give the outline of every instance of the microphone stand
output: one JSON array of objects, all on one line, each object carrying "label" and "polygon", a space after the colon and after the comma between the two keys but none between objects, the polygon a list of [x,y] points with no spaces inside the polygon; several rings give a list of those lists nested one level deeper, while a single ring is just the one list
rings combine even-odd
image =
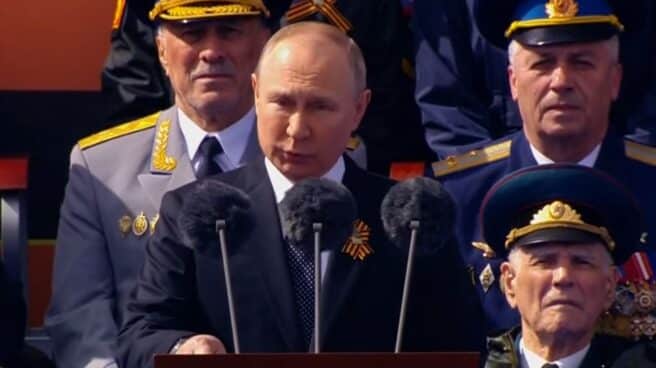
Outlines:
[{"label": "microphone stand", "polygon": [[404,282],[401,305],[396,340],[394,353],[400,353],[403,337],[403,333],[405,321],[407,301],[410,287],[410,283],[413,267],[417,233],[420,226],[420,222],[416,220],[412,220],[409,225],[411,231],[411,235],[408,253],[408,257]]},{"label": "microphone stand", "polygon": [[321,239],[322,223],[317,223],[313,223],[314,241],[314,265],[315,267],[314,278],[314,334],[313,353],[318,354],[320,351],[320,322],[321,276]]},{"label": "microphone stand", "polygon": [[226,291],[228,302],[230,320],[232,328],[232,335],[235,354],[240,354],[240,349],[237,325],[236,314],[234,304],[228,260],[227,245],[225,234],[227,224],[225,220],[220,219],[215,222],[216,231],[219,236],[221,254],[225,281],[226,285]]}]

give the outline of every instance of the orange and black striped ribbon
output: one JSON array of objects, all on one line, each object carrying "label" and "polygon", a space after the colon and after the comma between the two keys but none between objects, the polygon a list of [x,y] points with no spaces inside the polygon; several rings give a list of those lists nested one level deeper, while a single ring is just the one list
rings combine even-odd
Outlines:
[{"label": "orange and black striped ribbon", "polygon": [[300,1],[291,6],[286,14],[288,22],[292,23],[300,21],[310,16],[319,12],[331,21],[330,22],[340,29],[344,32],[348,32],[352,29],[352,25],[348,19],[339,11],[335,5],[336,0],[325,0],[322,4],[318,4],[311,0],[307,0],[303,1]]}]

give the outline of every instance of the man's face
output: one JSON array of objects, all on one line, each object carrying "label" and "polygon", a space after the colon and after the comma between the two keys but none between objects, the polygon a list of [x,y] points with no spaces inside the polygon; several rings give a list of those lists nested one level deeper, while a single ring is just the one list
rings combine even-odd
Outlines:
[{"label": "man's face", "polygon": [[530,331],[537,335],[558,336],[570,335],[577,336],[592,335],[597,320],[601,314],[611,306],[614,296],[617,274],[605,247],[601,243],[579,244],[546,243],[542,245],[527,246],[521,247],[512,253],[508,261],[501,265],[502,278],[507,300],[512,308],[517,308],[521,316],[523,331]]},{"label": "man's face", "polygon": [[357,128],[369,101],[370,91],[356,91],[352,70],[347,62],[346,51],[330,43],[304,45],[305,36],[297,36],[281,42],[264,59],[258,76],[253,76],[259,142],[265,155],[289,180],[296,181],[310,177],[320,177],[332,167],[345,148],[351,133]]},{"label": "man's face", "polygon": [[524,130],[531,143],[554,139],[585,143],[593,146],[601,142],[607,129],[610,106],[618,95],[621,78],[621,67],[611,53],[608,41],[536,47],[530,47],[517,44],[517,51],[508,70],[512,96],[518,103],[524,124]]},{"label": "man's face", "polygon": [[176,104],[193,119],[198,116],[204,120],[211,120],[219,115],[229,121],[236,121],[252,107],[252,93],[250,85],[250,75],[254,69],[261,50],[269,36],[270,32],[258,17],[227,17],[222,19],[184,23],[180,22],[166,22],[162,24],[157,43],[160,61],[170,80],[176,97]]}]

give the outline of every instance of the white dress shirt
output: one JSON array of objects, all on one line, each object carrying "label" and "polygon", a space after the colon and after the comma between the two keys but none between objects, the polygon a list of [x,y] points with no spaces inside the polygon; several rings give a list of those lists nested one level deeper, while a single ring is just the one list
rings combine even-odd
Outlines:
[{"label": "white dress shirt", "polygon": [[[277,204],[279,204],[283,199],[288,190],[291,189],[294,183],[283,175],[273,164],[269,159],[265,157],[265,167],[270,181],[272,185]],[[343,157],[340,156],[338,160],[329,171],[324,174],[321,178],[328,179],[340,183],[342,182],[345,171],[345,165]],[[323,282],[328,263],[331,256],[331,251],[321,251],[321,281]]]},{"label": "white dress shirt", "polygon": [[200,145],[203,139],[207,136],[216,137],[224,150],[215,159],[223,171],[228,171],[239,167],[245,164],[244,159],[246,148],[249,143],[249,139],[255,126],[255,111],[252,107],[242,118],[219,132],[207,132],[202,129],[187,116],[183,111],[178,108],[178,118],[185,141],[188,155],[191,159],[193,169],[196,173],[201,158],[197,154]]},{"label": "white dress shirt", "polygon": [[[587,155],[580,161],[577,163],[580,165],[592,168],[596,162],[600,151],[601,145],[599,144]],[[530,149],[534,158],[539,165],[548,164],[554,163],[554,161],[544,155],[540,152],[530,143]]]},{"label": "white dress shirt", "polygon": [[522,338],[521,337],[519,344],[520,363],[522,368],[542,368],[545,363],[555,364],[560,368],[578,368],[582,362],[590,347],[590,343],[582,349],[570,355],[555,361],[548,361],[526,348]]}]

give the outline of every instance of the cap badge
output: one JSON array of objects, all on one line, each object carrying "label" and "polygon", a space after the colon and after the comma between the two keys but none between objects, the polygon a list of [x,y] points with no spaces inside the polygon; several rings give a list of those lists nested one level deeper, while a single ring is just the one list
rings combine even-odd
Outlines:
[{"label": "cap badge", "polygon": [[545,5],[545,10],[547,14],[550,19],[555,18],[568,18],[575,17],[579,10],[578,3],[574,0],[549,0]]},{"label": "cap badge", "polygon": [[374,252],[373,248],[369,245],[369,240],[371,232],[371,228],[367,224],[360,220],[355,220],[353,228],[353,233],[347,240],[341,251],[350,256],[355,260],[356,259],[362,261],[369,255]]}]

